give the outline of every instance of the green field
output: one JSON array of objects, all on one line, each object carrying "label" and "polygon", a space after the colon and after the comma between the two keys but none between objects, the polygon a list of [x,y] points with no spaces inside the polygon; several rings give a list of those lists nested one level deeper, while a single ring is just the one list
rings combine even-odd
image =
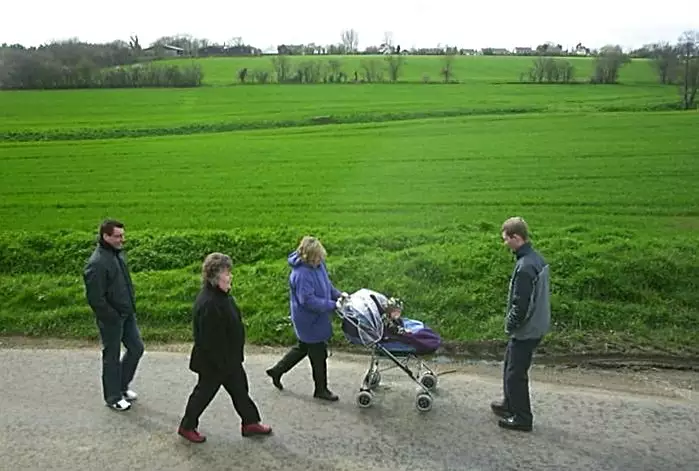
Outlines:
[{"label": "green field", "polygon": [[[455,56],[453,64],[454,80],[467,84],[510,82],[519,82],[521,73],[526,73],[531,67],[536,57],[512,56],[497,57],[479,56]],[[274,67],[270,55],[251,58],[226,58],[172,59],[162,63],[187,64],[193,62],[202,65],[205,75],[203,83],[216,86],[227,85],[238,83],[238,71],[243,68],[273,73]],[[440,72],[444,64],[444,58],[437,56],[409,56],[403,56],[404,61],[398,81],[421,82],[427,77],[430,81],[442,81]],[[342,71],[353,77],[356,70],[361,77],[362,62],[376,61],[386,67],[386,56],[290,56],[290,61],[294,66],[311,61],[321,62],[325,68],[331,59],[340,62]],[[637,59],[621,68],[620,81],[627,85],[657,83],[657,77],[651,61],[643,59]],[[593,72],[593,59],[585,57],[562,57],[557,59],[569,61],[575,68],[575,80],[586,81]],[[387,72],[384,72],[384,79],[388,78]]]},{"label": "green field", "polygon": [[[241,63],[239,59],[202,59],[213,86],[184,90],[104,90],[0,92],[0,310],[0,333],[95,338],[96,330],[82,293],[81,268],[92,248],[95,228],[104,216],[124,219],[144,335],[150,340],[189,340],[189,310],[198,286],[198,266],[208,251],[224,250],[236,260],[234,292],[244,310],[251,342],[287,343],[294,337],[289,325],[286,256],[306,232],[321,235],[329,251],[329,269],[336,284],[348,292],[366,286],[407,298],[407,312],[432,324],[449,342],[502,342],[503,307],[512,260],[500,241],[499,224],[516,213],[531,222],[535,244],[552,264],[555,329],[544,345],[550,351],[661,351],[699,354],[693,335],[699,327],[699,164],[698,113],[665,110],[678,100],[677,88],[656,85],[648,63],[628,64],[629,82],[617,86],[497,84],[520,58],[459,58],[460,71],[473,74],[463,84],[289,85],[227,86],[222,77]],[[407,58],[417,64],[438,64],[439,58]]]}]

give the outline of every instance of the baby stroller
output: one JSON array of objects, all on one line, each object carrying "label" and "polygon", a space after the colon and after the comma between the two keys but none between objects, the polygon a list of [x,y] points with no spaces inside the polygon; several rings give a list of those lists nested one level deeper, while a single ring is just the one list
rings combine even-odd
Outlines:
[{"label": "baby stroller", "polygon": [[[418,356],[435,352],[442,342],[440,336],[419,321],[405,318],[399,319],[397,329],[393,327],[385,316],[384,308],[387,304],[387,298],[379,293],[366,289],[362,289],[345,298],[337,312],[342,319],[342,329],[345,337],[350,343],[370,348],[372,353],[369,367],[364,377],[356,399],[359,407],[365,408],[371,406],[375,390],[381,382],[381,372],[396,368],[403,370],[419,387],[416,399],[416,408],[423,413],[432,409],[432,393],[438,384],[438,375]],[[391,361],[391,366],[380,369],[380,363],[382,359]],[[417,364],[417,372],[410,368],[409,363],[414,360]]]}]

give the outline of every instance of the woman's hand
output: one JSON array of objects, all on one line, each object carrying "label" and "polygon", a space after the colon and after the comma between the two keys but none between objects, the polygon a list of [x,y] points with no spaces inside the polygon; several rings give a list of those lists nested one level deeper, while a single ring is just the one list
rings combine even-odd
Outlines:
[{"label": "woman's hand", "polygon": [[347,292],[342,292],[340,296],[336,301],[336,309],[341,310],[344,305],[349,299],[350,298]]}]

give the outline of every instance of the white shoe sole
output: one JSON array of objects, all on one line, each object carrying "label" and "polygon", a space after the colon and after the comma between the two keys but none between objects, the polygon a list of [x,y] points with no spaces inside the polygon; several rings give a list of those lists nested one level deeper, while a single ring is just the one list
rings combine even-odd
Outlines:
[{"label": "white shoe sole", "polygon": [[123,412],[129,410],[131,407],[131,403],[123,399],[122,400],[117,403],[117,405],[121,403],[121,407],[117,407],[116,404],[109,404],[106,406],[113,410],[119,412]]}]

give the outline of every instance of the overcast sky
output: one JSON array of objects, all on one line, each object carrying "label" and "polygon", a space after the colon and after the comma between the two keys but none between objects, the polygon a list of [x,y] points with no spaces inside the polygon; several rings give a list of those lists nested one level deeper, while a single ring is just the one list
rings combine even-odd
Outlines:
[{"label": "overcast sky", "polygon": [[611,43],[630,48],[661,40],[674,42],[685,29],[699,29],[699,0],[667,0],[649,3],[646,9],[639,0],[587,0],[578,2],[554,0],[495,0],[474,2],[466,0],[359,0],[341,1],[303,0],[213,0],[203,1],[123,0],[103,3],[92,0],[28,1],[5,1],[0,18],[0,43],[20,43],[28,46],[74,37],[91,42],[106,42],[117,39],[128,40],[130,35],[137,34],[144,47],[159,37],[184,33],[222,43],[234,37],[242,37],[245,43],[265,49],[281,44],[315,43],[325,45],[339,42],[342,29],[354,28],[358,33],[360,49],[381,43],[386,31],[392,32],[395,43],[403,48],[451,45],[467,48],[533,46],[548,41],[562,44],[566,49],[580,42],[593,49]]}]

